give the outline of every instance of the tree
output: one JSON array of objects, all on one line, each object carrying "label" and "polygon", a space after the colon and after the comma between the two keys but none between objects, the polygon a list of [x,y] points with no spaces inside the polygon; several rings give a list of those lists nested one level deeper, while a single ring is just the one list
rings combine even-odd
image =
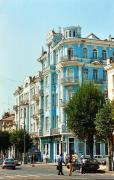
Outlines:
[{"label": "tree", "polygon": [[110,158],[109,165],[109,170],[112,170],[112,166],[113,150],[113,138],[112,134],[114,130],[114,113],[113,115],[114,111],[114,101],[110,102],[109,100],[103,107],[103,109],[102,107],[98,113],[97,112],[95,123],[96,127],[96,131],[99,138],[100,137],[101,140],[104,140],[108,142],[109,144],[109,160]]},{"label": "tree", "polygon": [[8,131],[0,131],[0,150],[4,151],[2,152],[5,153],[6,149],[7,151],[10,146],[11,146],[10,139],[10,135]]},{"label": "tree", "polygon": [[22,153],[24,152],[24,133],[25,133],[25,137],[26,151],[27,152],[29,148],[30,148],[32,144],[32,140],[28,132],[27,131],[23,132],[25,131],[22,129],[14,131],[13,131],[10,136],[10,143],[11,141],[12,145],[15,145],[15,148],[18,149],[19,152]]},{"label": "tree", "polygon": [[105,100],[103,93],[91,82],[89,84],[85,84],[80,87],[78,91],[68,103],[65,108],[65,111],[67,115],[67,122],[69,129],[71,129],[74,134],[80,139],[82,140],[86,139],[88,144],[90,156],[93,157],[93,134],[94,136],[96,132],[95,127],[95,123],[94,123],[96,115],[96,114],[101,107],[102,107]]}]

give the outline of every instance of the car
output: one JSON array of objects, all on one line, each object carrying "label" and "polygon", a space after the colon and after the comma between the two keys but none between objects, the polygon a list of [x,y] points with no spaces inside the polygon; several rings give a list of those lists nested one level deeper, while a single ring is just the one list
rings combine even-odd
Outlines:
[{"label": "car", "polygon": [[100,155],[94,155],[94,158],[97,159],[100,164],[105,165],[106,165],[106,156]]},{"label": "car", "polygon": [[83,160],[83,164],[80,160],[79,162],[78,160],[73,163],[73,171],[78,170],[81,172],[79,173],[88,172],[96,172],[99,168],[99,163],[96,159],[92,158],[94,159],[90,158],[83,158],[84,162]]},{"label": "car", "polygon": [[2,164],[2,169],[7,168],[9,168],[16,169],[16,165],[14,159],[12,158],[8,158],[4,159],[4,160]]},{"label": "car", "polygon": [[94,159],[90,158],[85,158],[83,162],[82,161],[80,171],[81,173],[90,172],[96,172],[99,168],[99,161],[98,163],[97,159],[92,158]]}]

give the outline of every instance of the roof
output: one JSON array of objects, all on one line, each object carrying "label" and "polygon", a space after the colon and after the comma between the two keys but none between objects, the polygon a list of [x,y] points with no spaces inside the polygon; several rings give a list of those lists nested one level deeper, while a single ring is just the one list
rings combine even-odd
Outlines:
[{"label": "roof", "polygon": [[92,33],[88,35],[87,38],[89,39],[100,40],[100,38],[99,38],[94,34]]}]

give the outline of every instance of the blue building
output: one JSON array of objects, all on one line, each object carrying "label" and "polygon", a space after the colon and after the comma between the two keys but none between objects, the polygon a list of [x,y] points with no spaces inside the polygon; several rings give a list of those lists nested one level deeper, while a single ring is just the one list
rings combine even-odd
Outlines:
[{"label": "blue building", "polygon": [[[45,157],[45,154],[48,154],[50,160],[55,162],[61,151],[64,155],[67,153],[72,153],[77,152],[79,155],[83,153],[83,154],[88,155],[88,149],[86,141],[82,142],[77,139],[69,130],[67,126],[67,120],[65,115],[64,110],[65,103],[69,101],[82,83],[86,81],[93,81],[103,92],[107,91],[107,78],[104,66],[106,66],[106,59],[114,56],[114,44],[113,39],[110,35],[108,39],[102,40],[92,33],[85,38],[81,34],[81,26],[70,26],[72,27],[67,27],[57,33],[54,30],[48,33],[46,43],[47,47],[47,51],[42,50],[42,55],[38,60],[42,66],[42,71],[39,78],[40,83],[40,99],[39,103],[40,113],[39,127],[38,134],[40,138],[40,146],[43,153],[43,157]],[[94,137],[94,155],[103,155],[107,154],[107,145],[96,141]]]}]

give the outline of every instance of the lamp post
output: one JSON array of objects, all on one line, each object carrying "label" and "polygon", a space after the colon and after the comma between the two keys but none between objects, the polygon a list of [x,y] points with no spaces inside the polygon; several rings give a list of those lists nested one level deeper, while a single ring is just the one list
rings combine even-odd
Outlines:
[{"label": "lamp post", "polygon": [[24,158],[23,156],[24,160],[23,158],[24,164],[28,163],[26,161],[26,134],[25,129],[26,131],[25,127],[25,123],[26,113],[26,108],[24,108]]}]

